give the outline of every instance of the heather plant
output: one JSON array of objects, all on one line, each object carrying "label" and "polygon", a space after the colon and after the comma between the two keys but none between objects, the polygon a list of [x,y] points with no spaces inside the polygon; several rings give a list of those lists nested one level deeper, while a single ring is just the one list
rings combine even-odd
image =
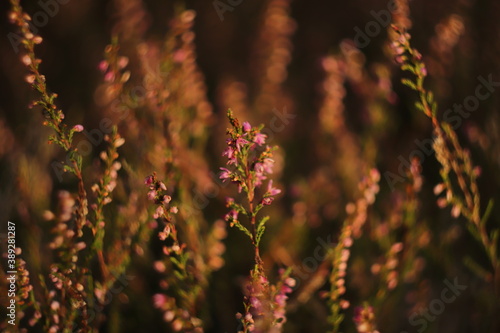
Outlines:
[{"label": "heather plant", "polygon": [[[477,241],[483,245],[491,264],[493,274],[492,279],[495,290],[498,290],[499,270],[497,247],[499,233],[499,229],[488,230],[487,223],[492,209],[493,201],[489,202],[485,212],[481,215],[481,204],[477,181],[480,171],[472,164],[470,153],[460,145],[456,133],[450,124],[438,119],[438,106],[434,99],[433,93],[424,87],[424,81],[428,74],[425,64],[422,60],[422,55],[410,45],[410,36],[406,31],[394,26],[394,30],[397,36],[393,44],[397,62],[401,64],[401,69],[409,72],[413,76],[409,79],[403,79],[402,83],[417,92],[419,99],[414,105],[420,110],[431,120],[435,137],[433,145],[437,159],[441,165],[440,174],[443,182],[438,184],[433,188],[436,195],[446,194],[438,199],[438,205],[443,208],[447,206],[451,206],[451,215],[456,218],[462,215],[468,220],[468,229]],[[477,271],[479,265],[472,261],[471,268]]]},{"label": "heather plant", "polygon": [[[230,109],[227,115],[232,128],[227,131],[229,137],[226,141],[227,146],[222,155],[227,157],[227,164],[230,169],[224,167],[220,176],[221,179],[230,181],[238,187],[238,192],[245,195],[246,202],[239,202],[229,196],[226,200],[226,205],[230,210],[224,217],[231,227],[236,227],[249,237],[254,249],[254,267],[250,273],[250,281],[247,286],[247,294],[245,298],[245,313],[237,316],[242,321],[244,332],[278,332],[286,319],[283,312],[285,307],[287,296],[294,284],[288,276],[290,272],[283,272],[280,277],[282,282],[275,286],[270,284],[264,270],[264,265],[259,248],[260,243],[270,216],[259,217],[259,212],[266,206],[272,205],[275,196],[282,191],[273,186],[273,180],[268,179],[269,175],[273,173],[274,162],[272,153],[274,149],[266,144],[266,136],[260,132],[263,126],[253,127],[246,121],[241,125]],[[245,218],[248,222],[244,224],[241,217]]]}]

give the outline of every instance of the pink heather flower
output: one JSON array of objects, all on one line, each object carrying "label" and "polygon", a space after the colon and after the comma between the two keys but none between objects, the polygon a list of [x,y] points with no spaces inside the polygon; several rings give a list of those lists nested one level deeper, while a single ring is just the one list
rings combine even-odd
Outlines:
[{"label": "pink heather flower", "polygon": [[363,319],[362,315],[364,311],[364,308],[360,306],[356,306],[354,310],[354,315],[353,319],[356,324],[357,324],[361,323]]},{"label": "pink heather flower", "polygon": [[393,49],[395,54],[397,55],[401,55],[405,53],[405,51],[404,47],[403,47],[398,43],[393,43],[392,45],[392,49]]},{"label": "pink heather flower", "polygon": [[164,191],[168,190],[167,189],[166,185],[162,182],[160,180],[159,184],[160,188]]},{"label": "pink heather flower", "polygon": [[109,82],[110,82],[114,81],[115,77],[115,74],[112,72],[107,72],[104,77],[104,81]]},{"label": "pink heather flower", "polygon": [[234,149],[231,147],[227,147],[224,151],[222,155],[223,156],[227,156],[228,160],[227,164],[229,165],[232,164],[237,164],[237,160],[236,158]]},{"label": "pink heather flower", "polygon": [[117,63],[119,68],[122,69],[126,67],[129,61],[130,60],[126,57],[123,56],[119,58]]},{"label": "pink heather flower", "polygon": [[252,306],[258,313],[260,312],[262,303],[261,302],[257,297],[253,296],[250,297],[250,302]]},{"label": "pink heather flower", "polygon": [[263,161],[263,167],[265,172],[269,174],[272,174],[273,172],[274,160],[270,158],[265,158]]},{"label": "pink heather flower", "polygon": [[225,215],[225,220],[229,222],[230,222],[234,221],[238,219],[238,212],[234,209]]},{"label": "pink heather flower", "polygon": [[426,66],[422,67],[420,71],[423,76],[427,76],[428,73],[426,67],[424,67]]},{"label": "pink heather flower", "polygon": [[146,177],[144,181],[144,184],[147,185],[151,185],[153,182],[153,177],[154,176],[150,175]]},{"label": "pink heather flower", "polygon": [[154,201],[156,197],[157,193],[155,190],[152,190],[148,192],[147,195],[148,200]]},{"label": "pink heather flower", "polygon": [[173,57],[173,61],[177,63],[181,63],[186,59],[187,55],[185,51],[182,50],[178,50],[174,52]]},{"label": "pink heather flower", "polygon": [[258,174],[263,174],[264,172],[264,167],[262,163],[256,163],[254,167],[254,171]]},{"label": "pink heather flower", "polygon": [[275,302],[281,307],[285,307],[286,305],[286,301],[288,298],[289,297],[284,294],[277,294],[275,298]]},{"label": "pink heather flower", "polygon": [[223,180],[224,182],[227,179],[229,179],[231,175],[231,171],[226,168],[223,168],[221,167],[222,172],[220,173],[219,178]]},{"label": "pink heather flower", "polygon": [[249,142],[249,141],[243,138],[240,137],[236,139],[236,144],[235,142],[238,151],[240,151],[242,146],[248,144]]},{"label": "pink heather flower", "polygon": [[421,60],[422,59],[422,55],[418,50],[414,49],[413,52],[414,55],[417,60]]},{"label": "pink heather flower", "polygon": [[443,183],[440,183],[436,185],[433,190],[435,195],[438,195],[444,191],[446,187]]},{"label": "pink heather flower", "polygon": [[178,213],[179,210],[178,209],[176,206],[172,206],[174,207],[171,207],[169,211],[174,214]]},{"label": "pink heather flower", "polygon": [[29,55],[24,55],[21,59],[23,63],[27,66],[28,66],[32,63],[31,59]]},{"label": "pink heather flower", "polygon": [[162,308],[165,303],[166,305],[167,300],[167,296],[163,294],[155,294],[153,297],[153,302],[155,307],[158,308]]},{"label": "pink heather flower", "polygon": [[106,60],[102,60],[99,64],[98,67],[100,71],[104,73],[108,69],[109,65],[109,64]]},{"label": "pink heather flower", "polygon": [[254,138],[253,140],[255,144],[261,145],[265,144],[265,140],[267,136],[261,133],[256,133]]},{"label": "pink heather flower", "polygon": [[25,78],[26,82],[30,84],[33,84],[35,81],[35,75],[27,75]]},{"label": "pink heather flower", "polygon": [[228,197],[226,199],[226,207],[230,207],[235,202],[234,198]]},{"label": "pink heather flower", "polygon": [[281,190],[273,187],[273,181],[269,179],[267,191],[269,194],[269,195],[273,196],[278,194],[281,193]]},{"label": "pink heather flower", "polygon": [[157,219],[157,218],[161,217],[164,213],[164,209],[163,206],[158,206],[153,216],[153,218]]},{"label": "pink heather flower", "polygon": [[243,129],[245,132],[249,132],[251,131],[251,127],[250,123],[246,122],[243,122]]},{"label": "pink heather flower", "polygon": [[350,305],[349,301],[345,300],[341,300],[340,303],[341,308],[345,310],[346,309],[350,306]]},{"label": "pink heather flower", "polygon": [[73,127],[73,131],[77,132],[81,132],[85,129],[84,128],[82,125],[78,124]]},{"label": "pink heather flower", "polygon": [[275,198],[269,197],[264,198],[262,200],[262,204],[265,205],[270,205],[274,199]]}]

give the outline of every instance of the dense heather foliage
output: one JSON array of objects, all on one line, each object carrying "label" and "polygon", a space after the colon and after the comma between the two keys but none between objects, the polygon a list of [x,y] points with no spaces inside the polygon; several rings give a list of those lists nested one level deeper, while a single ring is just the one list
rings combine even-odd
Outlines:
[{"label": "dense heather foliage", "polygon": [[358,1],[343,4],[282,0],[255,2],[221,0],[176,2],[131,0],[81,1],[44,0],[30,3],[13,0],[4,4],[6,37],[1,43],[3,90],[0,119],[1,243],[2,252],[0,330],[7,332],[371,332],[500,332],[500,256],[498,252],[500,229],[500,123],[498,111],[500,6],[494,1]]}]

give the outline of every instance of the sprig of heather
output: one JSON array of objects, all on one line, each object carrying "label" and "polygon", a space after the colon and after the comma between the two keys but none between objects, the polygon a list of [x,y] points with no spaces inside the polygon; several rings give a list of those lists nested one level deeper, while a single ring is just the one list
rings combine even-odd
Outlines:
[{"label": "sprig of heather", "polygon": [[[87,195],[82,173],[82,157],[73,143],[74,134],[83,131],[83,125],[77,125],[70,127],[63,123],[65,116],[62,110],[58,108],[55,102],[57,94],[48,92],[45,76],[40,73],[39,68],[41,60],[36,57],[35,46],[42,42],[42,37],[33,34],[30,30],[31,17],[25,13],[18,0],[10,0],[11,10],[9,17],[11,22],[17,26],[20,31],[24,53],[21,58],[22,63],[28,68],[29,72],[25,79],[41,96],[31,103],[31,107],[37,106],[42,108],[44,119],[43,125],[52,128],[55,133],[49,137],[49,143],[56,144],[66,152],[67,159],[62,170],[72,173],[78,181],[78,194],[75,201],[68,192],[65,200],[68,205],[69,212],[64,219],[60,219],[54,229],[57,235],[51,245],[58,252],[59,262],[51,265],[49,274],[53,284],[59,292],[57,296],[61,305],[58,311],[59,315],[57,321],[52,315],[46,318],[45,328],[54,327],[65,330],[73,329],[76,325],[84,331],[89,331],[86,299],[87,293],[85,289],[87,278],[91,279],[88,268],[78,266],[79,252],[87,246],[82,240],[83,228],[87,223],[88,207]],[[73,229],[68,228],[67,222],[74,217]]]},{"label": "sprig of heather", "polygon": [[155,172],[153,174],[146,177],[144,183],[149,187],[149,191],[147,194],[148,200],[153,201],[156,207],[153,217],[155,219],[159,219],[165,222],[164,229],[159,234],[159,238],[162,240],[170,239],[174,242],[168,249],[167,254],[173,253],[178,255],[182,252],[178,237],[176,225],[173,221],[173,214],[178,213],[178,208],[175,206],[169,206],[172,198],[167,192],[167,188],[164,182],[158,179]]},{"label": "sprig of heather", "polygon": [[[173,274],[177,288],[168,288],[178,293],[178,297],[174,297],[161,293],[155,294],[153,298],[155,307],[164,312],[164,320],[171,323],[172,328],[176,331],[181,331],[203,332],[201,320],[195,316],[196,301],[198,300],[200,286],[196,285],[195,277],[190,272],[192,268],[190,262],[191,256],[185,243],[180,242],[177,227],[172,215],[179,213],[177,206],[170,205],[172,198],[168,193],[167,188],[164,182],[158,179],[155,173],[146,177],[145,184],[150,188],[147,194],[148,200],[154,202],[156,208],[152,218],[164,222],[164,226],[158,235],[159,239],[169,244],[163,246],[163,253],[168,256],[169,261],[174,267]],[[165,264],[161,262],[156,262],[155,267],[157,271],[162,272],[166,270]]]},{"label": "sprig of heather", "polygon": [[425,223],[419,223],[418,218],[418,213],[420,210],[420,202],[418,195],[421,190],[423,180],[421,175],[422,169],[420,162],[416,157],[411,162],[411,166],[408,175],[409,184],[406,187],[406,192],[403,204],[402,221],[402,225],[407,229],[403,242],[404,251],[400,260],[401,264],[400,275],[400,279],[407,283],[411,283],[417,280],[419,275],[425,266],[425,261],[419,255],[419,251],[426,248],[430,241],[430,231]]},{"label": "sprig of heather", "polygon": [[346,207],[346,211],[348,216],[343,223],[337,245],[333,248],[332,261],[332,269],[329,278],[330,286],[330,290],[325,294],[330,311],[328,322],[331,326],[330,332],[337,333],[344,318],[344,316],[341,312],[350,306],[350,302],[342,298],[346,291],[346,280],[348,261],[351,253],[350,249],[353,243],[353,239],[359,238],[362,232],[362,228],[366,221],[367,217],[367,210],[375,201],[375,197],[379,190],[378,183],[380,179],[380,174],[377,169],[372,169],[367,177],[362,180],[359,185],[361,196],[357,199],[355,203],[349,203]]},{"label": "sprig of heather", "polygon": [[[227,131],[229,137],[226,141],[227,146],[222,155],[227,157],[227,164],[230,169],[222,167],[220,177],[224,181],[229,180],[238,186],[238,191],[246,194],[246,205],[238,203],[232,198],[227,198],[226,204],[230,211],[225,215],[225,219],[231,227],[235,226],[242,231],[250,238],[255,250],[255,262],[258,269],[262,269],[262,261],[259,251],[259,245],[265,230],[265,225],[269,217],[256,218],[262,207],[270,205],[273,201],[275,196],[282,191],[274,187],[272,180],[268,180],[266,189],[261,197],[257,199],[257,191],[267,179],[268,175],[272,174],[274,162],[272,152],[275,148],[265,145],[266,135],[260,132],[263,126],[253,127],[246,121],[241,126],[238,119],[234,118],[232,111],[228,110],[227,115],[232,128]],[[240,215],[246,216],[250,224],[249,229],[240,220]]]},{"label": "sprig of heather", "polygon": [[252,269],[250,282],[246,286],[247,292],[244,304],[245,314],[237,313],[236,318],[241,321],[242,330],[237,333],[245,333],[254,332],[259,333],[263,332],[276,333],[282,332],[283,325],[286,321],[286,308],[288,297],[296,283],[294,279],[290,277],[291,269],[280,269],[279,274],[279,281],[274,285],[270,283],[265,275],[260,271]]},{"label": "sprig of heather", "polygon": [[82,228],[86,221],[86,216],[88,212],[87,203],[87,197],[82,174],[82,157],[73,144],[73,137],[75,133],[83,131],[83,125],[76,125],[70,128],[62,122],[65,116],[62,110],[58,108],[55,102],[57,94],[48,92],[45,76],[40,73],[39,68],[42,60],[37,58],[35,52],[35,45],[42,43],[42,37],[33,34],[30,30],[30,24],[31,18],[28,14],[24,12],[18,0],[10,0],[12,10],[9,15],[10,21],[19,28],[22,36],[22,44],[24,48],[24,54],[21,58],[22,62],[28,69],[30,73],[24,79],[36,90],[40,93],[40,98],[31,103],[31,107],[38,106],[42,108],[45,120],[43,124],[51,128],[55,131],[55,135],[49,136],[49,143],[53,143],[64,149],[67,153],[69,164],[64,165],[64,171],[73,173],[78,180],[78,205],[76,209],[76,224],[75,237],[82,237]]},{"label": "sprig of heather", "polygon": [[96,251],[97,256],[101,269],[104,281],[108,280],[109,274],[103,253],[103,246],[105,231],[106,219],[103,210],[105,205],[111,203],[112,199],[112,193],[116,186],[118,172],[121,168],[121,163],[117,160],[119,156],[117,149],[123,145],[126,141],[117,133],[117,129],[115,126],[112,131],[111,135],[106,135],[104,139],[108,144],[108,151],[102,151],[100,156],[105,165],[103,174],[99,181],[92,186],[92,190],[96,195],[96,203],[90,205],[94,212],[95,222],[91,229],[94,236],[91,249]]},{"label": "sprig of heather", "polygon": [[[282,276],[285,282],[277,286],[270,284],[264,270],[259,250],[259,245],[265,230],[269,216],[258,217],[259,212],[266,206],[271,205],[275,196],[282,191],[273,186],[273,181],[267,178],[273,171],[274,162],[272,153],[274,149],[265,144],[266,136],[260,131],[264,126],[253,127],[247,122],[240,123],[233,115],[232,111],[228,109],[227,116],[232,128],[227,130],[227,146],[222,155],[227,157],[227,168],[222,167],[220,177],[224,181],[230,181],[237,186],[239,193],[243,192],[246,198],[245,202],[238,203],[234,198],[227,198],[226,203],[230,210],[224,217],[231,227],[236,227],[249,237],[254,248],[254,257],[255,265],[250,274],[250,281],[247,286],[247,292],[245,298],[245,315],[237,314],[237,318],[241,320],[244,332],[280,332],[284,317],[285,297],[293,283],[287,276]],[[248,222],[244,224],[240,216],[245,216]]]},{"label": "sprig of heather", "polygon": [[364,306],[357,307],[355,308],[354,315],[353,319],[356,326],[357,333],[380,333],[376,328],[376,320],[374,311],[373,307],[367,304],[362,305]]},{"label": "sprig of heather", "polygon": [[414,76],[410,79],[403,79],[402,83],[418,93],[419,99],[415,106],[431,119],[434,131],[435,138],[433,146],[438,161],[441,165],[440,174],[443,182],[437,185],[434,189],[436,196],[446,192],[445,197],[439,198],[437,203],[441,207],[451,206],[451,213],[453,217],[464,216],[469,222],[467,226],[472,235],[483,245],[493,268],[496,291],[500,293],[500,261],[498,255],[497,246],[500,233],[500,229],[495,229],[489,232],[486,224],[492,209],[492,201],[490,201],[485,212],[481,217],[480,208],[480,197],[476,180],[479,174],[479,168],[474,166],[471,160],[469,151],[461,146],[454,130],[447,122],[437,120],[437,104],[434,100],[433,93],[424,87],[424,81],[428,74],[420,53],[410,45],[410,35],[403,29],[393,26],[397,37],[392,44],[396,59],[403,71],[408,71]]},{"label": "sprig of heather", "polygon": [[[17,296],[18,314],[18,318],[23,318],[26,314],[27,309],[33,308],[33,312],[28,320],[28,325],[32,327],[38,322],[41,317],[40,304],[35,298],[35,296],[32,283],[30,279],[30,273],[26,266],[26,262],[20,258],[17,262],[17,277],[16,281],[17,287],[17,291],[16,298]],[[21,248],[16,248],[16,255],[21,255]]]}]

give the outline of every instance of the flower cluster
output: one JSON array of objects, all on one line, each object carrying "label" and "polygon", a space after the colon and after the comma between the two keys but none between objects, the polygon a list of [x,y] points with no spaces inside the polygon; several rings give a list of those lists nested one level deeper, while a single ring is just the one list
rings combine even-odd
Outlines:
[{"label": "flower cluster", "polygon": [[279,274],[279,282],[275,285],[270,284],[266,276],[257,270],[252,271],[250,282],[246,286],[245,306],[246,314],[237,313],[236,318],[242,322],[243,333],[252,332],[281,332],[283,325],[286,321],[286,307],[288,296],[292,291],[296,284],[296,282],[293,278],[289,277],[291,270],[280,269]]},{"label": "flower cluster", "polygon": [[157,219],[163,218],[166,222],[164,229],[159,234],[160,239],[164,240],[170,237],[174,240],[174,245],[170,248],[175,252],[179,252],[180,249],[177,240],[177,232],[175,226],[172,222],[172,218],[171,214],[177,214],[179,209],[175,206],[168,206],[172,199],[170,195],[167,194],[167,188],[163,181],[158,180],[155,173],[145,177],[144,184],[150,187],[147,196],[148,200],[153,201],[156,206],[156,208],[152,218]]},{"label": "flower cluster", "polygon": [[365,304],[364,306],[355,308],[354,318],[353,319],[356,325],[357,333],[380,333],[376,328],[374,311],[373,307]]},{"label": "flower cluster", "polygon": [[198,318],[191,316],[189,312],[178,307],[174,298],[164,294],[158,293],[153,296],[153,301],[154,307],[162,311],[163,313],[163,320],[166,322],[171,324],[173,331],[178,332],[186,332],[201,333],[204,331],[200,326],[202,321]]},{"label": "flower cluster", "polygon": [[275,327],[281,328],[286,321],[286,305],[288,298],[288,294],[292,293],[292,288],[294,288],[296,284],[296,280],[288,276],[290,272],[282,269],[280,272],[280,278],[281,284],[278,285],[276,289],[276,293],[274,297],[275,308],[273,310],[273,314],[275,322]]},{"label": "flower cluster", "polygon": [[[258,245],[265,229],[265,224],[269,218],[263,217],[257,225],[256,219],[257,213],[265,206],[270,205],[273,201],[275,195],[279,194],[281,190],[274,187],[272,180],[268,180],[267,186],[265,191],[258,201],[256,198],[256,189],[262,187],[263,183],[273,171],[274,162],[272,153],[273,148],[265,144],[267,136],[261,133],[262,126],[258,127],[252,127],[247,121],[240,125],[239,121],[234,117],[230,109],[227,114],[233,129],[228,129],[227,133],[230,137],[226,140],[227,146],[222,155],[227,157],[227,165],[232,169],[224,168],[220,168],[222,171],[219,178],[224,181],[229,180],[238,186],[238,191],[246,193],[248,204],[248,208],[238,203],[232,198],[227,198],[226,205],[230,210],[225,216],[225,220],[230,223],[230,226],[236,226],[250,237],[256,249],[256,260],[260,260],[258,253]],[[239,220],[239,214],[244,214],[250,219],[251,227],[251,231],[241,224]]]},{"label": "flower cluster", "polygon": [[[271,285],[264,272],[262,260],[259,253],[259,244],[265,229],[265,224],[270,218],[266,216],[257,221],[257,215],[262,208],[271,204],[275,196],[282,191],[274,187],[272,180],[268,180],[268,176],[272,174],[274,162],[272,154],[273,149],[266,144],[266,137],[261,131],[263,127],[252,127],[247,121],[240,125],[239,121],[234,117],[230,109],[227,114],[232,128],[227,131],[229,137],[226,141],[227,146],[222,155],[227,157],[227,168],[221,168],[220,178],[224,181],[229,180],[238,186],[238,190],[246,195],[246,204],[237,203],[234,198],[227,198],[226,205],[230,210],[225,216],[225,220],[242,231],[251,239],[255,252],[255,266],[251,273],[251,280],[246,289],[245,304],[245,315],[238,314],[237,318],[241,320],[245,332],[269,332],[273,330],[280,330],[285,318],[285,307],[287,296],[294,284],[293,280],[287,279],[288,275],[282,274],[282,283],[277,285]],[[240,214],[246,216],[250,222],[250,229],[243,225],[240,221]],[[263,184],[267,179],[267,185],[262,191]],[[257,191],[264,193],[257,198]],[[275,314],[270,317],[270,313]]]}]

